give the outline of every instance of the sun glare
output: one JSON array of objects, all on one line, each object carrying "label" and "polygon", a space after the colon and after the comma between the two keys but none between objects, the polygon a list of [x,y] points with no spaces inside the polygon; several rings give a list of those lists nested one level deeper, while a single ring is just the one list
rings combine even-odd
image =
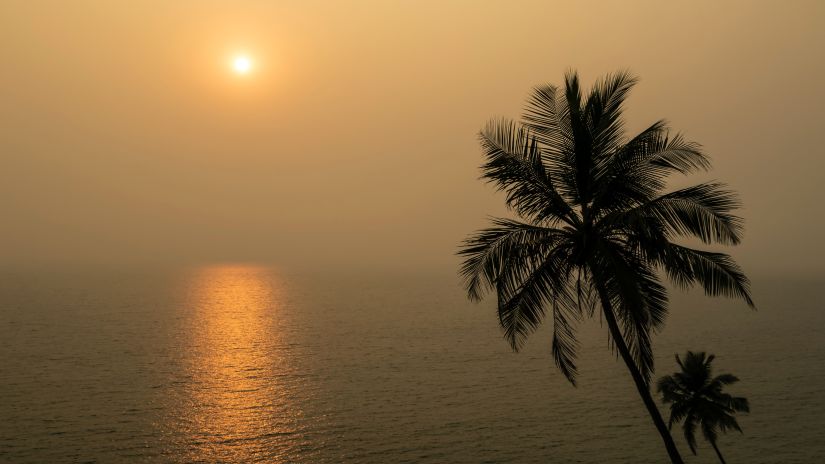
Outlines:
[{"label": "sun glare", "polygon": [[245,74],[249,73],[252,69],[253,65],[252,61],[249,57],[244,55],[240,55],[235,57],[232,62],[232,67],[234,71],[238,74]]}]

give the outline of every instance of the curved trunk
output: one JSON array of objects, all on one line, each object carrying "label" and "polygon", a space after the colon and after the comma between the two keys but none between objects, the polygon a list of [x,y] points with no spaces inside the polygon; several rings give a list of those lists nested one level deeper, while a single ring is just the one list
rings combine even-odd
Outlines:
[{"label": "curved trunk", "polygon": [[723,457],[715,442],[716,441],[712,441],[710,442],[718,457],[721,464],[726,464],[726,462]]},{"label": "curved trunk", "polygon": [[666,425],[650,393],[649,387],[638,368],[629,351],[615,317],[612,306],[602,285],[597,284],[597,288],[601,301],[604,315],[608,328],[616,346],[632,377],[639,394],[663,441],[672,464],[684,464],[682,459]]}]

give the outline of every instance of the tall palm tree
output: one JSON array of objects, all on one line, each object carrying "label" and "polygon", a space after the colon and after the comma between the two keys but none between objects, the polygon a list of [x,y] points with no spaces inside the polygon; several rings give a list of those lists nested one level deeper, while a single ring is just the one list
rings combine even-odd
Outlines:
[{"label": "tall palm tree", "polygon": [[712,378],[712,364],[715,357],[702,352],[696,353],[688,351],[683,362],[676,354],[676,360],[682,371],[661,378],[657,384],[657,389],[662,395],[663,402],[670,405],[669,429],[675,423],[683,421],[684,436],[692,452],[696,454],[695,429],[699,426],[705,439],[711,444],[721,463],[726,463],[717,445],[718,430],[724,433],[730,430],[742,431],[734,415],[738,412],[749,412],[748,400],[743,397],[734,397],[722,391],[725,386],[738,382],[738,378],[730,374],[723,374]]},{"label": "tall palm tree", "polygon": [[576,320],[594,316],[598,306],[613,344],[626,366],[674,464],[683,462],[652,397],[648,386],[653,369],[652,332],[662,328],[667,312],[667,295],[658,271],[662,271],[680,288],[700,284],[708,294],[739,297],[752,306],[748,280],[735,262],[725,254],[691,248],[674,242],[678,237],[698,237],[703,243],[739,244],[743,221],[732,213],[738,206],[736,195],[715,181],[664,193],[667,175],[708,169],[711,163],[698,146],[679,135],[669,136],[666,123],[660,120],[630,139],[625,137],[622,115],[623,102],[637,79],[625,72],[605,76],[584,96],[576,72],[568,72],[563,90],[550,85],[535,88],[520,122],[494,119],[479,133],[486,160],[482,177],[506,193],[506,203],[521,220],[494,218],[491,225],[466,239],[459,254],[465,257],[461,270],[470,299],[479,300],[492,289],[498,296],[498,314],[505,336],[516,351],[548,312],[553,322],[552,354],[559,369],[575,386]]}]

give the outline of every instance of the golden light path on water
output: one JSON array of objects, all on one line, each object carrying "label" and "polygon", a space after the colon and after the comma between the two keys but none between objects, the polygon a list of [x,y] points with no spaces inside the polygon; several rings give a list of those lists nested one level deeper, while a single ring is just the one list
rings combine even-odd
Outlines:
[{"label": "golden light path on water", "polygon": [[301,440],[295,422],[302,412],[291,400],[293,389],[301,386],[290,384],[283,379],[295,378],[288,347],[281,335],[283,321],[279,319],[280,306],[284,300],[284,289],[276,274],[267,268],[251,266],[215,266],[198,270],[191,282],[188,300],[190,340],[184,345],[188,351],[185,364],[189,371],[188,394],[179,409],[181,432],[188,444],[187,462],[284,462],[284,457],[291,455]]}]

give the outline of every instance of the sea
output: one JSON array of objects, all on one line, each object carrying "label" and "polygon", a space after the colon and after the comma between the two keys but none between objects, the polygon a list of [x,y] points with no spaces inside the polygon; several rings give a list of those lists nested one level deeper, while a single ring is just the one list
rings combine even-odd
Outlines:
[{"label": "sea", "polygon": [[[667,463],[665,450],[623,364],[610,349],[606,329],[598,317],[579,323],[579,375],[576,387],[567,382],[552,362],[549,320],[517,354],[509,348],[498,325],[493,297],[480,303],[468,302],[455,272],[360,272],[295,273],[275,267],[245,264],[220,264],[158,271],[3,271],[0,275],[0,463]],[[670,317],[655,338],[656,377],[676,371],[674,355],[687,350],[713,352],[715,373],[732,373],[742,379],[727,391],[750,399],[751,413],[738,416],[743,433],[732,432],[719,438],[719,447],[729,463],[816,463],[825,460],[825,302],[821,294],[824,282],[777,277],[754,279],[755,311],[734,300],[705,297],[701,291],[672,291]],[[689,451],[677,425],[672,429],[687,463],[718,463],[713,450],[700,439],[696,456]]]}]

